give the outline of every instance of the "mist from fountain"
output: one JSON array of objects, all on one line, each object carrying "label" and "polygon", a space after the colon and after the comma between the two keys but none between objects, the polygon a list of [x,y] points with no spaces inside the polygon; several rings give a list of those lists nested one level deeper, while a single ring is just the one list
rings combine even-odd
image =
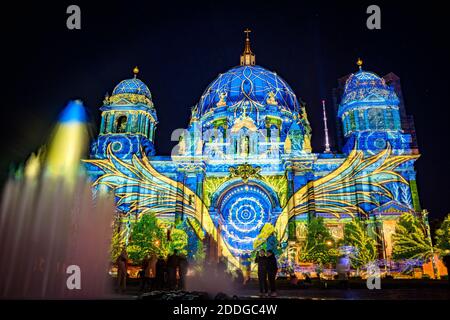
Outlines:
[{"label": "mist from fountain", "polygon": [[[109,254],[112,232],[112,221],[115,211],[113,196],[106,194],[97,194],[94,199],[89,179],[81,162],[87,155],[89,139],[86,113],[81,101],[71,101],[63,111],[50,139],[50,143],[37,154],[33,154],[26,163],[23,175],[19,178],[9,178],[4,187],[1,202],[0,217],[0,299],[26,299],[105,298],[109,296],[111,290],[108,280]],[[79,266],[79,274],[68,266]]]}]

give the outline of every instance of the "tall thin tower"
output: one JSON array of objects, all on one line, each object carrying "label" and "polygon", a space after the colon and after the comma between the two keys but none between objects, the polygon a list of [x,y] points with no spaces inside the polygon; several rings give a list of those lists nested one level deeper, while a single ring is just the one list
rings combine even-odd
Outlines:
[{"label": "tall thin tower", "polygon": [[325,105],[325,100],[322,100],[323,114],[324,127],[325,137],[325,153],[329,153],[331,152],[330,147],[329,140],[327,123],[327,119]]}]

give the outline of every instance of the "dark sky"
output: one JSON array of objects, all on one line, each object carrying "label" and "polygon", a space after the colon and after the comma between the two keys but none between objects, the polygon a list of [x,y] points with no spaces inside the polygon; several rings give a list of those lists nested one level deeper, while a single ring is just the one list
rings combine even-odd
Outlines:
[{"label": "dark sky", "polygon": [[[69,1],[42,1],[30,3],[16,1],[11,8],[3,9],[2,26],[3,76],[2,120],[3,144],[0,166],[3,180],[10,164],[20,162],[45,142],[59,113],[68,100],[78,98],[83,100],[95,123],[99,123],[99,108],[106,92],[110,92],[119,81],[132,76],[132,68],[137,64],[142,72],[138,75],[150,88],[159,117],[156,144],[158,154],[169,154],[173,144],[170,140],[171,131],[187,126],[190,107],[196,103],[206,87],[218,74],[238,64],[244,38],[243,29],[252,28],[252,46],[258,64],[278,73],[307,104],[307,110],[313,130],[313,148],[316,153],[323,150],[323,130],[320,99],[327,98],[331,130],[334,131],[331,102],[332,88],[336,86],[338,78],[356,70],[355,60],[360,56],[364,61],[364,68],[382,75],[392,71],[401,78],[407,113],[414,115],[421,157],[417,162],[419,192],[422,206],[429,209],[432,217],[441,217],[450,212],[449,135],[449,75],[448,16],[442,6],[431,1],[420,5],[409,2],[345,2],[296,1],[291,3],[280,1],[201,2],[145,1]],[[71,4],[79,4],[82,12],[82,30],[70,32],[66,27],[66,7]],[[382,8],[382,30],[366,29],[366,6],[376,3]]]}]

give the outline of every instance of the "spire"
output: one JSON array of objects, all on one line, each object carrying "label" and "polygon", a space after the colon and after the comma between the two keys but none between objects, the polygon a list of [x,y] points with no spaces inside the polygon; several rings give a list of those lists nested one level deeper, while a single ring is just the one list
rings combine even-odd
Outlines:
[{"label": "spire", "polygon": [[251,33],[251,29],[250,31],[248,28],[243,32],[246,33],[246,37],[244,51],[241,55],[240,58],[240,64],[241,66],[246,65],[255,65],[255,56],[252,52],[250,46],[250,42],[249,33]]},{"label": "spire", "polygon": [[327,119],[325,105],[325,100],[322,100],[323,116],[324,125],[325,139],[325,153],[329,153],[331,152],[330,147],[329,140],[327,123]]},{"label": "spire", "polygon": [[133,69],[134,78],[136,78],[138,73],[139,73],[139,69],[136,65]]},{"label": "spire", "polygon": [[357,63],[356,61],[357,66],[358,64],[359,70],[363,70],[362,69],[363,62],[361,58],[358,58]]}]

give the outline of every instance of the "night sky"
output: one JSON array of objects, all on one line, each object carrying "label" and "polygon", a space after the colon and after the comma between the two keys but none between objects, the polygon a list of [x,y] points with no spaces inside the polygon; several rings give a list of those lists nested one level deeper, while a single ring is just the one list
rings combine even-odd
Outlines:
[{"label": "night sky", "polygon": [[[279,74],[307,104],[307,110],[313,131],[313,152],[323,152],[323,128],[320,102],[323,97],[328,101],[328,116],[331,133],[335,130],[332,107],[332,90],[337,84],[337,79],[357,70],[356,59],[360,56],[364,61],[364,69],[383,75],[393,72],[401,78],[407,113],[414,116],[421,158],[416,163],[418,184],[422,207],[429,209],[432,218],[440,218],[450,212],[449,119],[449,72],[448,17],[445,10],[437,4],[415,5],[410,2],[383,3],[378,1],[351,3],[343,2],[297,1],[292,3],[277,1],[203,3],[191,1],[177,2],[132,1],[108,2],[95,1],[43,2],[30,4],[15,2],[11,8],[2,10],[2,52],[7,55],[3,59],[2,135],[1,180],[6,178],[11,163],[19,163],[46,141],[53,125],[65,104],[71,99],[83,99],[97,128],[99,123],[99,108],[106,92],[111,92],[119,81],[132,77],[132,69],[136,64],[141,71],[138,77],[150,87],[159,118],[156,139],[157,155],[168,155],[174,143],[169,140],[173,129],[187,127],[191,107],[197,102],[207,85],[219,74],[238,64],[244,41],[244,28],[251,28],[252,51],[256,54],[256,63]],[[81,7],[82,29],[73,31],[66,29],[66,7],[74,3]],[[366,7],[371,4],[379,4],[382,14],[382,30],[366,29]]]}]

